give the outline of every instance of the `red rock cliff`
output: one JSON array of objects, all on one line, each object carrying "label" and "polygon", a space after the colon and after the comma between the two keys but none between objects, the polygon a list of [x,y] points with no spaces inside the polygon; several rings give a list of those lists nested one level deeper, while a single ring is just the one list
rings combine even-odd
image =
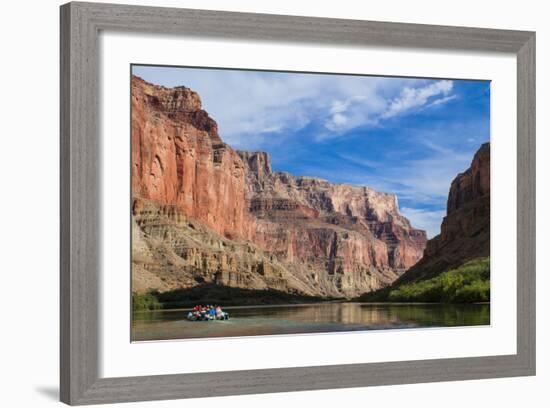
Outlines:
[{"label": "red rock cliff", "polygon": [[245,198],[245,170],[242,162],[237,154],[219,139],[216,122],[202,109],[199,96],[188,88],[180,87],[170,89],[149,84],[137,77],[132,77],[132,193],[135,198],[142,198],[156,201],[162,204],[174,205],[181,209],[187,216],[197,218],[215,231],[226,236],[245,236],[250,225],[250,219]]},{"label": "red rock cliff", "polygon": [[414,229],[406,218],[400,215],[395,195],[377,192],[367,187],[336,185],[320,179],[273,172],[268,154],[264,152],[236,152],[219,137],[217,124],[202,108],[199,96],[186,87],[166,88],[150,84],[137,77],[132,77],[132,191],[134,200],[133,211],[133,280],[136,290],[158,289],[166,290],[208,282],[251,288],[271,288],[292,292],[326,296],[352,296],[388,285],[420,259],[426,242],[425,232]]},{"label": "red rock cliff", "polygon": [[[368,187],[359,187],[341,184],[332,184],[325,180],[311,177],[296,177],[286,173],[272,173],[268,154],[261,152],[238,152],[248,168],[248,193],[251,213],[259,219],[279,224],[284,224],[287,230],[330,230],[334,232],[345,230],[349,233],[357,234],[363,242],[363,249],[356,251],[350,246],[350,252],[340,251],[340,258],[348,264],[358,260],[368,252],[373,256],[359,263],[394,270],[403,270],[413,265],[419,258],[420,251],[424,248],[426,240],[425,232],[414,229],[406,218],[399,213],[396,195],[378,192]],[[306,253],[314,247],[309,241],[298,240],[286,243],[289,249],[281,255],[293,258],[296,253]],[[268,231],[264,239],[268,242],[277,242],[281,237]],[[300,250],[299,245],[308,245],[308,249]],[[266,231],[260,227],[260,232]]]}]

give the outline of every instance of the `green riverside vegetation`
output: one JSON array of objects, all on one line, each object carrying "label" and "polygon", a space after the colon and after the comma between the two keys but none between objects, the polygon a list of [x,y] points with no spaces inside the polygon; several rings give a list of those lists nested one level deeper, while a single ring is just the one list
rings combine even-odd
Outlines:
[{"label": "green riverside vegetation", "polygon": [[490,301],[490,259],[488,257],[470,261],[455,269],[449,270],[433,278],[426,280],[398,286],[397,288],[391,289],[387,295],[387,300],[395,302],[429,302],[452,303],[463,303],[486,302]]},{"label": "green riverside vegetation", "polygon": [[132,311],[137,311],[156,310],[162,308],[162,304],[158,300],[154,292],[149,292],[145,294],[132,293]]}]

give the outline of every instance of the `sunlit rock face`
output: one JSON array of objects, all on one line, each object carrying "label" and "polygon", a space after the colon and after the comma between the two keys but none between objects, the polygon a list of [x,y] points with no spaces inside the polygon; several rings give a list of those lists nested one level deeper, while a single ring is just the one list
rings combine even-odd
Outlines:
[{"label": "sunlit rock face", "polygon": [[469,168],[455,177],[451,184],[447,205],[447,214],[444,218],[441,227],[441,234],[428,241],[423,258],[418,263],[399,279],[400,282],[406,282],[415,281],[432,277],[450,268],[455,267],[475,258],[486,257],[490,255],[490,143],[484,143],[475,154]]},{"label": "sunlit rock face", "polygon": [[400,214],[395,195],[378,192],[370,188],[330,183],[323,179],[273,172],[268,153],[236,151],[222,141],[215,121],[203,110],[199,94],[185,87],[166,88],[150,84],[134,76],[132,82],[132,167],[133,289],[140,292],[155,288],[162,291],[208,283],[255,289],[275,289],[293,293],[338,297],[350,297],[389,285],[421,258],[426,242],[426,232],[412,228],[408,220]]}]

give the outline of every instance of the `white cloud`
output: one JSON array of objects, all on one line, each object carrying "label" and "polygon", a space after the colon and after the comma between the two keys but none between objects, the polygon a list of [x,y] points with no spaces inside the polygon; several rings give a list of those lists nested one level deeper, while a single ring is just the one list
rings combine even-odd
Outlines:
[{"label": "white cloud", "polygon": [[[237,147],[256,143],[261,145],[268,133],[294,133],[314,121],[321,124],[325,123],[327,129],[334,132],[360,125],[368,112],[382,110],[387,101],[380,95],[382,90],[402,87],[401,80],[384,78],[303,74],[290,74],[267,72],[180,69],[172,74],[176,78],[172,82],[187,86],[199,93],[203,102],[203,106],[218,123],[221,138]],[[363,111],[362,116],[357,116],[350,105],[360,103]]]},{"label": "white cloud", "polygon": [[329,117],[324,122],[325,128],[332,132],[319,135],[318,139],[326,139],[332,137],[337,136],[343,132],[356,127],[376,123],[376,118],[384,108],[386,103],[384,98],[380,95],[381,89],[377,89],[374,94],[369,97],[365,95],[354,95],[350,96],[345,100],[334,100],[329,110]]},{"label": "white cloud", "polygon": [[335,114],[339,113],[344,112],[347,110],[349,106],[349,102],[339,101],[340,100],[334,100],[330,109],[330,113]]},{"label": "white cloud", "polygon": [[443,97],[435,100],[426,106],[428,108],[430,107],[442,105],[447,103],[457,98],[459,96],[455,95],[451,95],[449,96]]},{"label": "white cloud", "polygon": [[378,125],[381,120],[410,111],[414,107],[432,103],[439,104],[444,102],[434,98],[438,96],[446,98],[452,89],[452,81],[428,81],[423,79],[313,74],[296,74],[250,71],[178,68],[138,67],[135,72],[146,80],[166,86],[184,85],[198,92],[203,102],[203,107],[218,122],[220,134],[223,140],[237,147],[260,147],[268,138],[268,134],[275,133],[283,138],[287,134],[295,133],[310,123],[320,123],[318,140],[336,137],[353,128],[368,125]]},{"label": "white cloud", "polygon": [[[445,97],[439,100],[443,103],[443,99],[453,90],[453,82],[449,80],[441,80],[422,87],[415,88],[411,87],[405,87],[401,92],[399,96],[395,98],[390,102],[387,110],[382,114],[382,118],[390,118],[419,107],[426,105],[430,99],[436,96],[442,95]],[[452,99],[448,99],[445,101],[449,101]],[[431,103],[435,103],[433,100]]]},{"label": "white cloud", "polygon": [[449,80],[442,80],[421,86],[425,82],[419,81],[411,82],[401,88],[397,96],[390,98],[382,95],[386,92],[381,88],[377,89],[376,103],[372,103],[365,95],[354,95],[344,100],[333,100],[329,112],[329,117],[323,124],[331,133],[320,134],[317,140],[323,140],[332,137],[359,126],[379,124],[382,120],[409,113],[415,109],[428,108],[445,104],[457,98],[457,94],[452,96],[453,82]]},{"label": "white cloud", "polygon": [[335,113],[332,118],[332,122],[336,125],[341,126],[345,125],[348,121],[348,118],[344,115],[340,113]]},{"label": "white cloud", "polygon": [[445,215],[445,211],[441,210],[434,210],[436,211],[414,208],[404,207],[399,210],[404,216],[408,218],[412,225],[416,228],[425,230],[429,239],[430,239],[439,234],[442,220]]},{"label": "white cloud", "polygon": [[278,125],[274,125],[276,126],[272,126],[261,129],[258,130],[259,133],[278,133],[282,131],[282,126]]},{"label": "white cloud", "polygon": [[346,161],[347,162],[357,165],[370,168],[377,168],[381,167],[381,163],[377,161],[371,160],[369,160],[363,157],[356,157],[352,155],[348,154],[338,154],[338,157]]}]

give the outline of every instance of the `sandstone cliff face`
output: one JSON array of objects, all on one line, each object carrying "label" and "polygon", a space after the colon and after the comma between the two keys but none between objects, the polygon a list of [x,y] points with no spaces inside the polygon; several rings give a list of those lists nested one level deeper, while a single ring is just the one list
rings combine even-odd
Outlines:
[{"label": "sandstone cliff face", "polygon": [[459,266],[469,260],[490,255],[490,144],[485,142],[475,154],[470,167],[464,172],[457,175],[451,184],[447,205],[447,214],[441,225],[441,234],[428,241],[423,258],[413,267],[402,276],[397,283],[415,281],[432,277],[450,268]]},{"label": "sandstone cliff face", "polygon": [[[378,192],[370,188],[329,183],[325,180],[309,177],[296,177],[286,173],[272,173],[268,154],[261,152],[238,152],[248,169],[248,197],[250,204],[250,212],[263,223],[259,225],[257,240],[267,246],[271,243],[280,243],[274,247],[278,255],[293,261],[302,262],[317,249],[318,242],[328,249],[336,242],[335,252],[331,255],[326,253],[320,254],[313,253],[314,257],[330,258],[329,269],[339,270],[344,273],[354,271],[365,273],[363,266],[369,265],[382,270],[390,270],[398,274],[414,264],[418,259],[426,240],[425,232],[412,228],[408,220],[399,213],[396,196]],[[288,234],[308,232],[311,239],[293,240],[279,234],[281,228],[269,228],[269,224],[284,225]]]},{"label": "sandstone cliff face", "polygon": [[426,242],[425,231],[415,230],[399,212],[396,197],[364,187],[332,184],[320,179],[273,172],[268,154],[264,152],[236,152],[221,140],[216,122],[203,110],[199,96],[186,87],[166,88],[149,84],[137,77],[132,77],[132,92],[133,289],[139,292],[154,288],[162,291],[212,282],[232,286],[259,289],[270,288],[302,294],[328,296],[355,296],[390,284],[420,259]]},{"label": "sandstone cliff face", "polygon": [[245,170],[242,162],[234,150],[222,142],[217,133],[217,125],[201,107],[200,97],[194,92],[184,87],[170,89],[151,85],[134,76],[132,82],[132,192],[133,196],[157,201],[162,204],[175,205],[190,217],[195,217],[220,234],[227,236],[245,236],[248,225],[248,210],[245,198]]}]

